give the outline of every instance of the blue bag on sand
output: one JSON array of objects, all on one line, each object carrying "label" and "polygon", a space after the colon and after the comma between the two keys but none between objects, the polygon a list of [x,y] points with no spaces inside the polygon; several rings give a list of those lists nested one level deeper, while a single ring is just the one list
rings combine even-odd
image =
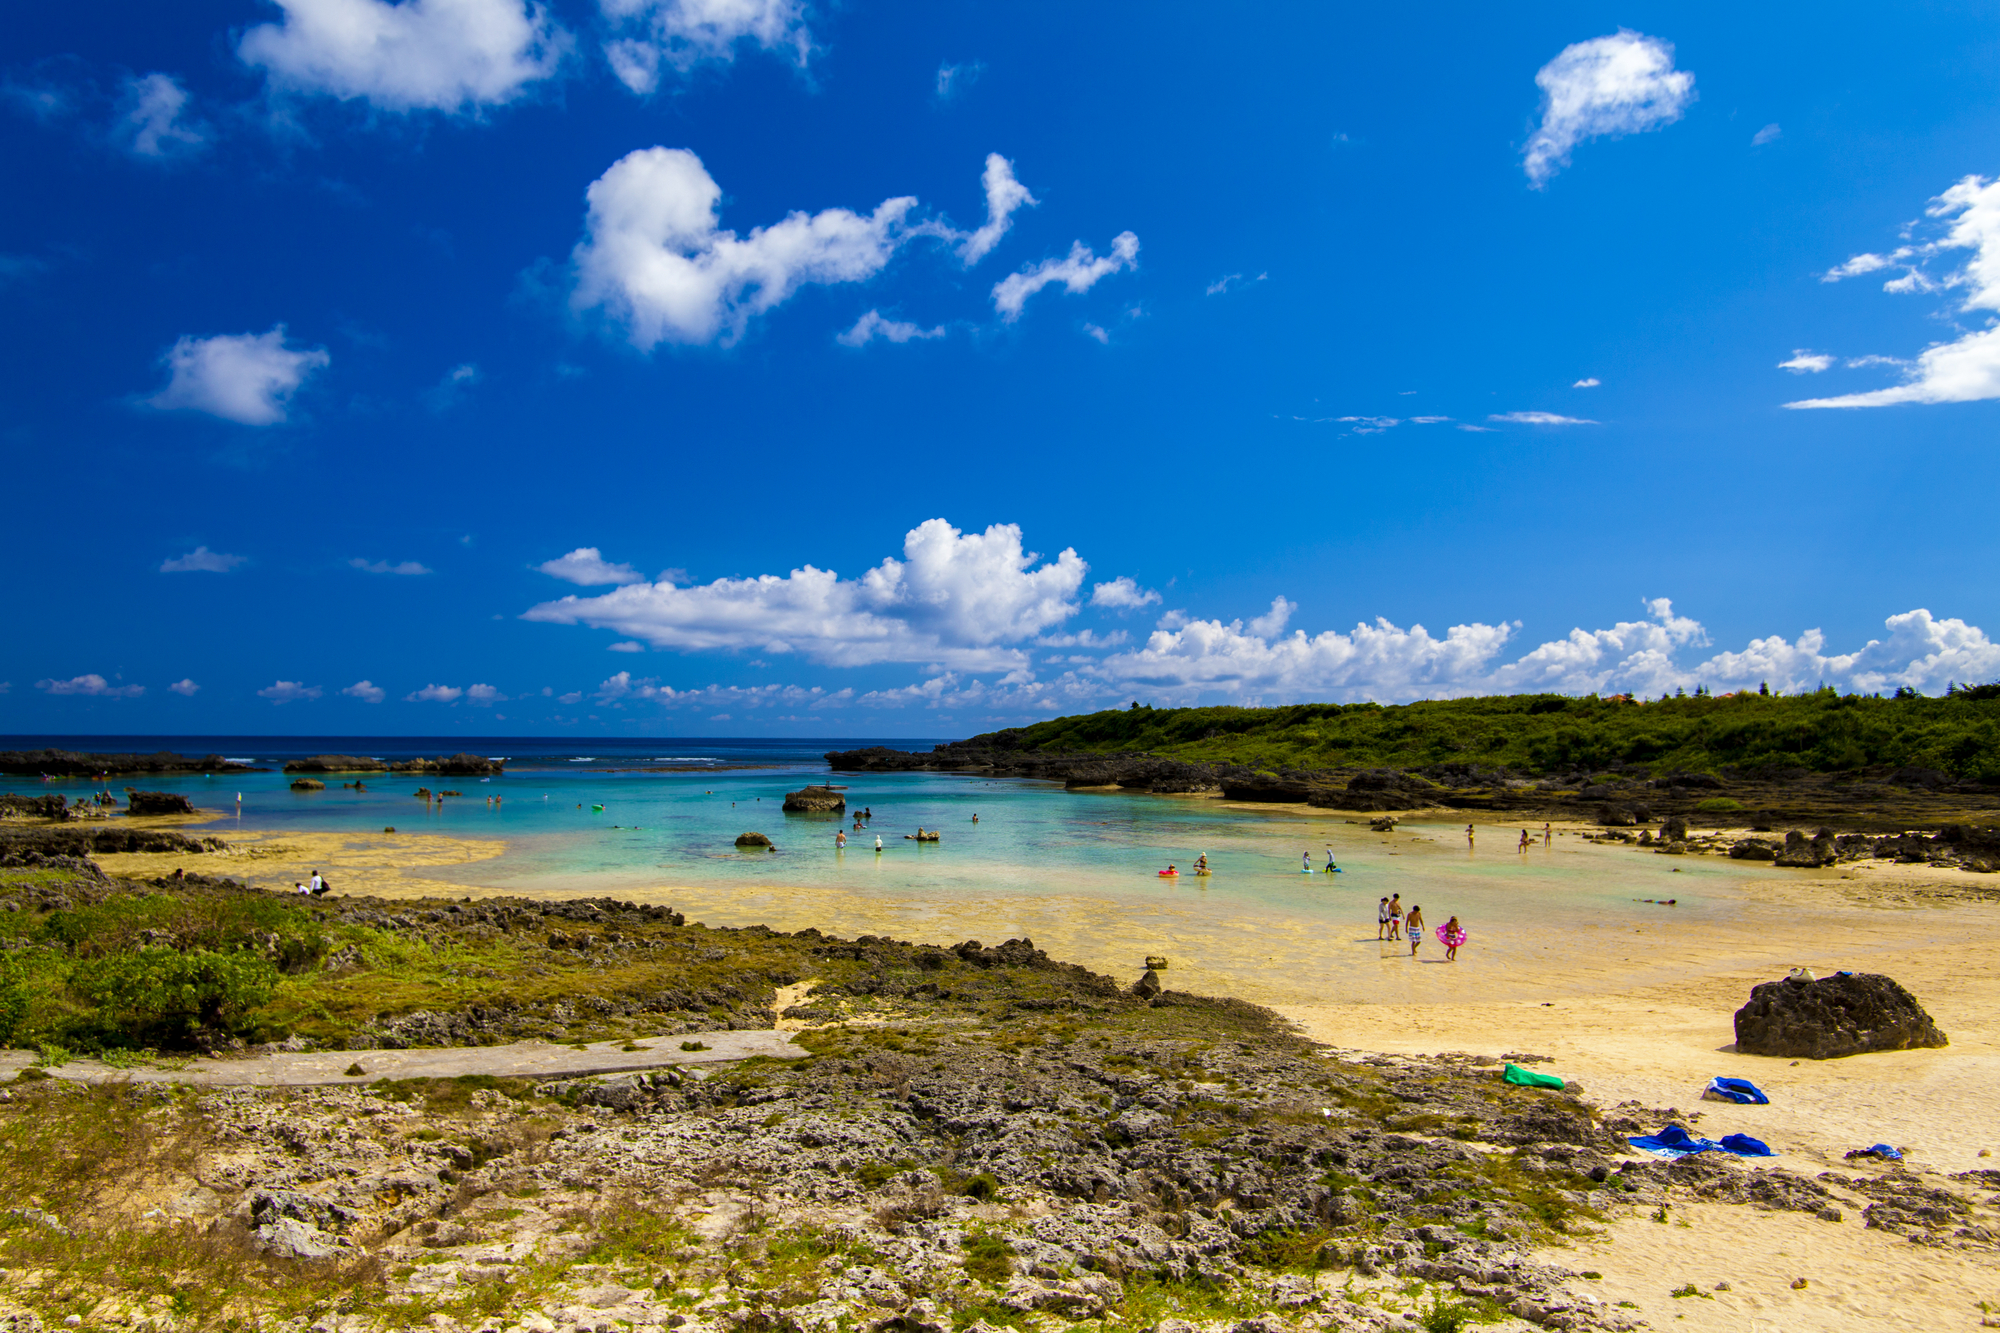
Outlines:
[{"label": "blue bag on sand", "polygon": [[1753,1084],[1745,1079],[1718,1076],[1713,1078],[1703,1094],[1704,1099],[1727,1101],[1739,1104],[1769,1104],[1769,1098]]},{"label": "blue bag on sand", "polygon": [[1744,1134],[1732,1134],[1724,1137],[1720,1142],[1721,1148],[1741,1156],[1769,1156],[1773,1155],[1768,1145],[1757,1139]]}]

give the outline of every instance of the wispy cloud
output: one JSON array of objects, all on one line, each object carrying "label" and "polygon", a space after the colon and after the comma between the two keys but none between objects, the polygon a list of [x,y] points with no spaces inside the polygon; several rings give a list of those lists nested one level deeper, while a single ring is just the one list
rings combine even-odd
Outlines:
[{"label": "wispy cloud", "polygon": [[416,561],[407,560],[393,564],[385,560],[371,561],[361,557],[354,557],[347,562],[350,567],[370,574],[404,576],[416,576],[432,574],[433,570]]},{"label": "wispy cloud", "polygon": [[205,545],[201,545],[182,556],[166,559],[159,567],[160,573],[199,572],[226,573],[248,562],[248,557],[211,551]]},{"label": "wispy cloud", "polygon": [[454,703],[465,694],[465,689],[432,683],[405,696],[405,702],[427,702]]},{"label": "wispy cloud", "polygon": [[1823,372],[1832,367],[1836,358],[1829,354],[1813,352],[1807,349],[1795,349],[1790,359],[1778,363],[1778,367],[1796,374],[1815,373]]},{"label": "wispy cloud", "polygon": [[167,687],[169,691],[181,696],[191,698],[199,691],[200,686],[190,678],[184,678],[171,684]]},{"label": "wispy cloud", "polygon": [[1590,419],[1577,418],[1551,412],[1530,410],[1495,414],[1490,414],[1487,419],[1491,421],[1517,424],[1557,426],[1600,424]]},{"label": "wispy cloud", "polygon": [[1581,389],[1600,387],[1602,382],[1596,377],[1588,377],[1574,382],[1572,388]]},{"label": "wispy cloud", "polygon": [[941,63],[936,71],[935,82],[935,96],[939,102],[949,102],[961,95],[973,85],[985,69],[982,63],[974,61],[961,63]]},{"label": "wispy cloud", "polygon": [[321,697],[323,692],[320,687],[279,679],[270,686],[256,691],[257,695],[270,701],[275,705],[283,705],[288,703],[315,700]]},{"label": "wispy cloud", "polygon": [[[1903,275],[1884,283],[1884,290],[1901,293],[1961,289],[1967,294],[1957,307],[1961,313],[1981,315],[1985,326],[1961,333],[1956,339],[1924,349],[1904,371],[1904,383],[1873,391],[1785,403],[1793,409],[1852,408],[1979,401],[2000,398],[2000,324],[1994,317],[2000,310],[2000,182],[1969,175],[1931,201],[1926,209],[1936,238],[1886,254],[1859,254],[1824,275],[1827,282],[1901,266]],[[1933,278],[1923,267],[1930,259],[1947,251],[1971,251],[1963,266],[1941,278]]]},{"label": "wispy cloud", "polygon": [[897,344],[918,340],[938,339],[946,336],[946,328],[941,325],[927,330],[914,323],[890,319],[881,315],[878,310],[871,309],[861,316],[854,325],[836,337],[836,341],[845,346],[856,348],[863,347],[878,338]]},{"label": "wispy cloud", "polygon": [[1246,280],[1244,275],[1240,273],[1227,274],[1211,283],[1205,288],[1205,295],[1212,296],[1224,294],[1236,286],[1263,282],[1268,279],[1268,272],[1261,272],[1254,277]]},{"label": "wispy cloud", "polygon": [[599,0],[599,7],[618,35],[604,47],[613,72],[633,93],[648,94],[658,89],[664,68],[686,73],[698,64],[732,62],[739,47],[746,46],[777,54],[801,69],[807,65],[815,49],[802,0]]},{"label": "wispy cloud", "polygon": [[1115,237],[1109,254],[1100,258],[1081,241],[1074,242],[1069,255],[1060,260],[1047,260],[1002,279],[991,292],[996,311],[1008,322],[1018,320],[1028,299],[1048,286],[1060,283],[1072,294],[1082,294],[1104,277],[1136,266],[1139,242],[1135,234],[1127,230]]},{"label": "wispy cloud", "polygon": [[1013,214],[1021,208],[1037,206],[1039,201],[1014,176],[1013,163],[998,153],[989,153],[986,159],[982,179],[987,207],[987,217],[982,225],[963,239],[958,250],[959,259],[968,266],[975,264],[991,252],[1011,227]]},{"label": "wispy cloud", "polygon": [[1754,134],[1751,142],[1753,146],[1762,146],[1775,141],[1782,136],[1782,130],[1780,125],[1776,123],[1771,123],[1764,126]]}]

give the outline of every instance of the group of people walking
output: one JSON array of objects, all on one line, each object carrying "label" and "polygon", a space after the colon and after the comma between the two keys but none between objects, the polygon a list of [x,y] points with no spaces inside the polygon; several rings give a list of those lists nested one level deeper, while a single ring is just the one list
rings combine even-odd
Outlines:
[{"label": "group of people walking", "polygon": [[[1411,905],[1406,914],[1400,900],[1400,893],[1379,899],[1378,906],[1378,941],[1397,941],[1407,938],[1411,956],[1415,957],[1423,941],[1425,922],[1421,905]],[[1438,941],[1445,946],[1445,961],[1455,961],[1458,948],[1465,942],[1466,936],[1455,914],[1437,932]]]}]

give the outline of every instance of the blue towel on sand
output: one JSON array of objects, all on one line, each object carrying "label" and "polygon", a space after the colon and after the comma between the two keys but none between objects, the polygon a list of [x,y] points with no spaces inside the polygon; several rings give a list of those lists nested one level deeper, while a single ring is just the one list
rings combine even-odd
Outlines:
[{"label": "blue towel on sand", "polygon": [[1847,1158],[1868,1157],[1877,1157],[1885,1160],[1898,1161],[1903,1160],[1903,1153],[1896,1148],[1885,1143],[1878,1143],[1866,1149],[1854,1150],[1843,1155]]},{"label": "blue towel on sand", "polygon": [[1722,1145],[1713,1141],[1692,1136],[1683,1127],[1669,1124],[1657,1135],[1628,1138],[1628,1142],[1634,1147],[1657,1156],[1669,1158],[1678,1158],[1706,1151],[1721,1150]]},{"label": "blue towel on sand", "polygon": [[1713,1095],[1710,1100],[1725,1100],[1741,1104],[1769,1104],[1769,1097],[1747,1080],[1736,1078],[1717,1076],[1711,1080],[1706,1092]]},{"label": "blue towel on sand", "polygon": [[1628,1142],[1634,1147],[1656,1156],[1675,1159],[1707,1151],[1725,1151],[1744,1156],[1772,1156],[1767,1145],[1746,1135],[1731,1134],[1719,1142],[1693,1136],[1680,1126],[1669,1124],[1658,1135],[1628,1138]]}]

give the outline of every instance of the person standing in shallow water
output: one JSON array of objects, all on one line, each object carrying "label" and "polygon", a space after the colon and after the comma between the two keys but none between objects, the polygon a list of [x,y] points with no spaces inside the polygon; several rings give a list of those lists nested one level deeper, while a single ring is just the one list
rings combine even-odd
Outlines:
[{"label": "person standing in shallow water", "polygon": [[1403,912],[1399,893],[1392,895],[1388,905],[1389,927],[1387,938],[1392,941],[1400,939]]},{"label": "person standing in shallow water", "polygon": [[1420,905],[1413,904],[1405,921],[1408,939],[1411,945],[1411,956],[1415,957],[1422,939],[1424,923]]},{"label": "person standing in shallow water", "polygon": [[1529,848],[1532,841],[1528,830],[1524,827],[1521,832],[1517,850],[1524,854]]},{"label": "person standing in shallow water", "polygon": [[1446,947],[1446,961],[1456,961],[1456,953],[1465,936],[1458,919],[1454,914],[1441,930],[1442,941]]},{"label": "person standing in shallow water", "polygon": [[1378,903],[1378,940],[1386,939],[1390,918],[1389,898],[1383,896]]},{"label": "person standing in shallow water", "polygon": [[1469,823],[1466,827],[1466,835],[1469,849],[1474,845],[1474,825]]}]

